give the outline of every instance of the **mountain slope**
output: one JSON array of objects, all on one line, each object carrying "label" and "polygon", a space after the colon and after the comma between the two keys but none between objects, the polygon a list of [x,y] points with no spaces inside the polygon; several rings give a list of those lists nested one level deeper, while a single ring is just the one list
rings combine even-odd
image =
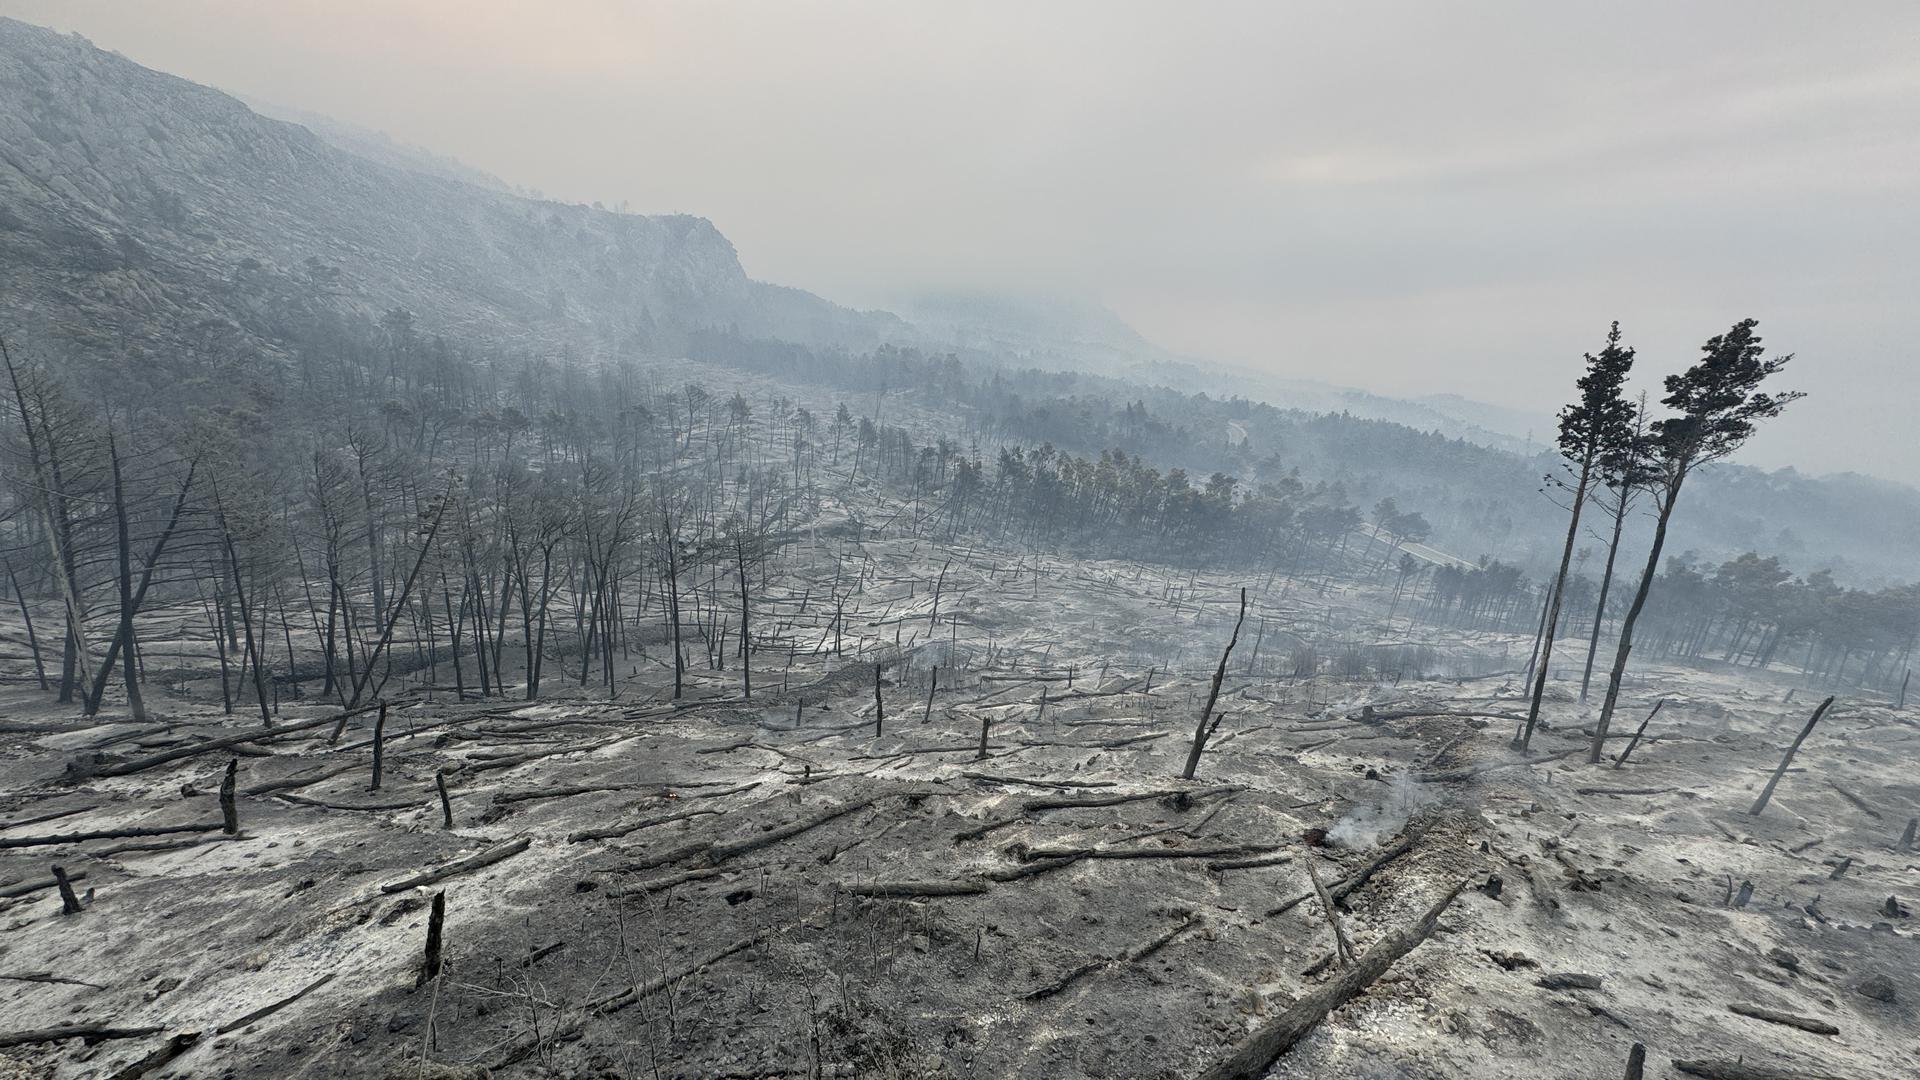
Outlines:
[{"label": "mountain slope", "polygon": [[[1503,537],[1534,514],[1551,421],[1443,395],[1410,401],[1196,361],[1155,346],[1106,309],[1078,302],[976,294],[923,295],[911,301],[912,326],[889,314],[855,312],[804,292],[749,280],[725,237],[701,217],[628,215],[518,196],[401,149],[353,150],[379,141],[363,133],[322,137],[304,127],[264,117],[222,92],[144,68],[76,38],[0,18],[0,331],[67,365],[93,367],[100,386],[127,400],[192,379],[211,390],[171,400],[239,408],[239,384],[274,360],[379,347],[388,311],[409,310],[413,328],[466,352],[681,356],[698,330],[856,353],[883,343],[913,343],[995,365],[1103,372],[1120,382],[1085,387],[1106,399],[1144,400],[1217,445],[1208,466],[1246,475],[1248,453],[1311,460],[1315,444],[1256,430],[1252,449],[1223,420],[1248,418],[1250,401],[1403,425],[1326,457],[1326,471],[1364,503],[1389,495],[1436,513],[1451,502],[1463,527]],[[1684,516],[1708,550],[1776,549],[1802,567],[1834,566],[1857,578],[1907,578],[1914,564],[1920,493],[1855,477],[1815,478],[1726,467],[1703,479]],[[1428,490],[1371,490],[1352,469],[1380,445],[1400,445],[1408,428],[1515,453],[1475,459],[1485,468],[1421,480]],[[1202,400],[1172,405],[1147,390],[1154,386]],[[359,320],[352,332],[331,332],[344,319]]]},{"label": "mountain slope", "polygon": [[425,148],[401,142],[383,132],[364,128],[336,120],[328,116],[243,95],[235,95],[257,114],[305,128],[341,150],[383,165],[464,182],[496,192],[539,195],[535,192],[519,191],[505,180],[453,158],[436,154]]},{"label": "mountain slope", "polygon": [[78,358],[147,360],[162,370],[186,351],[281,352],[300,328],[342,313],[374,321],[394,307],[410,310],[417,328],[470,346],[568,348],[590,355],[677,354],[692,329],[729,327],[743,336],[860,349],[886,342],[911,342],[981,358],[1245,396],[1291,407],[1395,420],[1513,450],[1521,441],[1458,419],[1457,412],[1301,380],[1281,380],[1180,356],[1149,342],[1107,309],[1072,301],[967,293],[905,296],[911,325],[888,313],[856,313],[801,291],[750,280],[725,237],[701,217],[629,215],[519,196],[484,174],[344,125],[270,106],[310,127],[266,117],[224,93],[146,68],[75,37],[0,18],[0,276],[10,332]]},{"label": "mountain slope", "polygon": [[425,328],[469,340],[576,345],[594,353],[632,346],[668,352],[688,330],[714,326],[817,344],[870,345],[901,329],[893,317],[852,312],[805,293],[749,280],[727,239],[703,218],[628,215],[514,196],[445,177],[381,164],[340,149],[304,128],[263,117],[223,93],[151,70],[71,36],[0,18],[0,284],[21,327],[94,348],[197,347],[212,328],[238,331],[270,350],[278,339],[276,320],[329,309],[373,316],[396,307],[409,309]]}]

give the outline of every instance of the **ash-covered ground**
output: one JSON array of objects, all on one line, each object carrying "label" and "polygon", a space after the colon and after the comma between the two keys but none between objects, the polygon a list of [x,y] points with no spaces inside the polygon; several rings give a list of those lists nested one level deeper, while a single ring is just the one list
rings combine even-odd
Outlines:
[{"label": "ash-covered ground", "polygon": [[[1919,856],[1901,843],[1920,796],[1912,771],[1920,718],[1884,703],[1839,700],[1809,737],[1762,814],[1749,809],[1816,702],[1788,676],[1641,668],[1605,762],[1585,763],[1587,708],[1557,682],[1528,754],[1509,745],[1525,703],[1518,673],[1494,669],[1528,643],[1428,630],[1440,671],[1353,679],[1289,671],[1288,643],[1330,625],[1386,645],[1416,632],[1382,622],[1366,590],[1253,589],[1248,630],[1229,664],[1194,780],[1180,779],[1204,704],[1241,581],[1134,566],[869,538],[855,545],[871,568],[856,611],[829,624],[794,593],[778,606],[790,636],[818,644],[756,659],[751,700],[734,665],[696,672],[685,698],[668,701],[656,650],[612,696],[576,689],[538,702],[456,700],[433,669],[387,695],[379,790],[371,790],[376,712],[282,700],[274,727],[208,703],[206,681],[182,681],[154,723],[82,718],[10,690],[0,777],[0,1006],[11,1030],[81,1025],[110,1035],[0,1048],[0,1076],[1193,1077],[1348,973],[1308,867],[1318,871],[1358,960],[1457,888],[1429,935],[1279,1057],[1270,1077],[1618,1077],[1640,1042],[1647,1076],[1914,1076]],[[440,973],[423,979],[432,902],[445,894]],[[219,791],[233,761],[239,834],[222,833]],[[1613,761],[1659,699],[1666,701],[1623,767]],[[65,914],[52,866],[69,877],[81,910]]]}]

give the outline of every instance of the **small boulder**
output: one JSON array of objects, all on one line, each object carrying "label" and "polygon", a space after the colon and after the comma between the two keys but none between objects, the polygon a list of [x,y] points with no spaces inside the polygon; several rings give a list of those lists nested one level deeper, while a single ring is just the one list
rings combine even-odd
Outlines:
[{"label": "small boulder", "polygon": [[1897,994],[1894,985],[1890,979],[1882,974],[1873,974],[1861,981],[1855,989],[1861,996],[1888,1003],[1896,1002]]},{"label": "small boulder", "polygon": [[1522,968],[1533,968],[1539,966],[1535,961],[1518,952],[1505,954],[1489,951],[1486,954],[1493,962],[1504,970],[1513,971]]},{"label": "small boulder", "polygon": [[416,1029],[420,1019],[417,1014],[401,1013],[390,1017],[387,1026],[387,1032],[396,1034],[409,1032]]}]

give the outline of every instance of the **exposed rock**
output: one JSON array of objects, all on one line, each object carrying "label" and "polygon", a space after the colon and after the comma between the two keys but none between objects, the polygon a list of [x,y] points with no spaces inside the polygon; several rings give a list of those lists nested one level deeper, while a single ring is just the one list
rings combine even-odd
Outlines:
[{"label": "exposed rock", "polygon": [[1588,974],[1576,973],[1550,973],[1536,980],[1536,985],[1552,990],[1568,990],[1572,989],[1593,990],[1601,989],[1602,984],[1600,977]]},{"label": "exposed rock", "polygon": [[1856,992],[1866,997],[1891,1004],[1897,1000],[1896,987],[1886,975],[1876,973],[1862,980],[1856,987]]}]

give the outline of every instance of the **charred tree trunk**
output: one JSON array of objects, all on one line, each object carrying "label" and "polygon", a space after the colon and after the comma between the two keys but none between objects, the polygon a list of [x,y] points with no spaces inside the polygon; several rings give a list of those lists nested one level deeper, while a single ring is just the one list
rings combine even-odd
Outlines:
[{"label": "charred tree trunk", "polygon": [[1523,752],[1530,744],[1530,740],[1537,723],[1550,670],[1551,660],[1565,588],[1592,472],[1594,449],[1589,445],[1581,461],[1571,508],[1569,526],[1542,630],[1543,634],[1525,728],[1520,743]]},{"label": "charred tree trunk", "polygon": [[[113,664],[115,650],[132,641],[134,606],[130,540],[123,479],[117,444],[110,425],[108,432],[108,441],[116,538],[116,576],[120,601],[120,617],[118,631],[96,681],[99,685],[90,696],[87,710],[90,714],[97,711],[107,675]],[[129,714],[136,722],[148,719],[135,667],[130,656],[124,665]]]},{"label": "charred tree trunk", "polygon": [[1653,540],[1634,599],[1622,623],[1615,657],[1609,677],[1609,683],[1588,755],[1589,764],[1600,762],[1611,718],[1617,704],[1625,669],[1632,649],[1635,626],[1643,610],[1656,577],[1668,530],[1669,523],[1684,477],[1681,473],[1662,493]]},{"label": "charred tree trunk", "polygon": [[419,574],[427,559],[444,517],[446,508],[452,497],[451,484],[439,500],[429,526],[422,540],[421,551],[407,577],[395,605],[373,650],[369,653],[364,669],[355,682],[348,704],[350,708],[358,705],[374,667],[390,641],[396,624],[407,603]]},{"label": "charred tree trunk", "polygon": [[138,691],[138,676],[133,655],[135,638],[133,618],[143,603],[158,564],[178,526],[197,468],[197,462],[191,462],[166,523],[143,563],[142,574],[137,588],[131,588],[127,526],[118,455],[110,436],[110,442],[116,522],[119,544],[122,606],[119,626],[88,696],[87,715],[97,714],[109,674],[120,654],[124,652],[129,707],[135,719],[145,719],[145,710]]},{"label": "charred tree trunk", "polygon": [[[444,606],[448,620],[449,646],[455,678],[457,700],[465,700],[464,676],[460,657],[461,639],[461,615],[456,613],[444,572],[441,576]],[[462,606],[463,612],[467,596],[463,588]]]},{"label": "charred tree trunk", "polygon": [[10,563],[7,569],[9,580],[22,615],[40,689],[44,691],[50,689],[41,650],[32,619],[31,611]]},{"label": "charred tree trunk", "polygon": [[679,579],[679,568],[672,522],[669,516],[665,524],[666,579],[664,583],[667,595],[666,611],[674,656],[674,679],[673,698],[677,701],[683,694],[686,663],[682,639]]},{"label": "charred tree trunk", "polygon": [[1206,742],[1218,724],[1218,719],[1212,717],[1212,710],[1217,701],[1227,668],[1228,663],[1246,614],[1247,590],[1243,587],[1240,591],[1239,611],[1232,633],[1220,660],[1212,681],[1208,697],[1198,719],[1192,745],[1182,775],[1183,779],[1193,780]]},{"label": "charred tree trunk", "polygon": [[739,580],[740,603],[741,607],[740,647],[743,693],[746,700],[751,700],[752,693],[749,578],[747,568],[744,538],[736,536],[735,541],[736,569]]},{"label": "charred tree trunk", "polygon": [[85,609],[77,582],[76,565],[71,545],[57,453],[51,445],[43,446],[45,416],[38,425],[30,408],[20,378],[4,340],[0,338],[0,360],[4,360],[25,435],[38,496],[33,501],[40,515],[54,573],[67,609],[67,631],[59,702],[71,702],[76,677],[83,683],[92,681],[85,636]]},{"label": "charred tree trunk", "polygon": [[241,570],[231,530],[223,512],[220,516],[220,529],[231,572],[236,602],[240,608],[245,634],[245,662],[251,667],[258,705],[264,726],[271,726],[272,722],[262,665],[257,653],[250,609],[245,597]]},{"label": "charred tree trunk", "polygon": [[1799,734],[1786,750],[1778,766],[1750,811],[1750,816],[1758,816],[1764,811],[1780,781],[1786,773],[1799,749],[1836,699],[1829,695],[1816,709]]}]

